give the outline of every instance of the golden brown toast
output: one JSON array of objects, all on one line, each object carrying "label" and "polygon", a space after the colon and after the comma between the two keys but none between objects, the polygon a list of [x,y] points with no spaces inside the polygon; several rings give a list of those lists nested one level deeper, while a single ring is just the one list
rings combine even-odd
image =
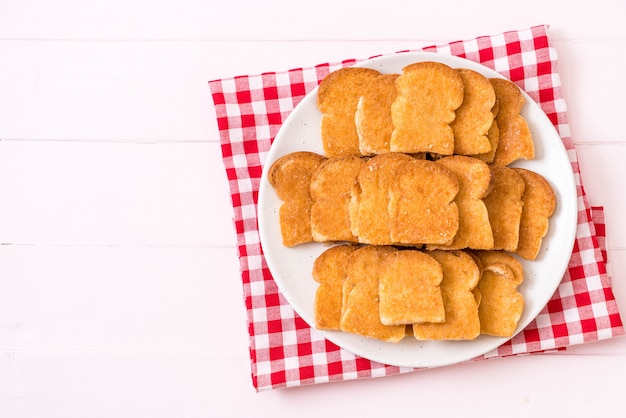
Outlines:
[{"label": "golden brown toast", "polygon": [[309,193],[310,179],[313,172],[325,159],[323,156],[309,152],[295,152],[283,156],[273,163],[268,173],[268,180],[282,201],[279,211],[279,219],[283,243],[287,247],[313,241],[310,217],[312,201]]},{"label": "golden brown toast", "polygon": [[523,267],[520,261],[509,253],[501,250],[499,251],[495,250],[493,251],[474,251],[472,254],[478,258],[478,262],[482,269],[483,267],[498,263],[507,265],[511,270],[517,282],[521,283],[524,279],[524,272]]},{"label": "golden brown toast", "polygon": [[387,255],[380,277],[379,286],[379,312],[381,322],[386,325],[395,325],[431,322],[441,323],[446,319],[444,305],[440,285],[443,278],[442,267],[436,260],[426,253],[420,250],[399,250]]},{"label": "golden brown toast", "polygon": [[499,250],[516,251],[519,240],[519,232],[523,206],[522,197],[524,192],[525,186],[523,179],[514,169],[507,167],[491,166],[493,178],[493,187],[490,192],[483,200],[487,207],[494,238],[494,249]]},{"label": "golden brown toast", "polygon": [[476,249],[491,249],[494,244],[492,230],[487,209],[483,199],[490,192],[491,182],[491,171],[488,165],[480,160],[468,156],[454,155],[438,159],[436,163],[444,166],[457,176],[460,185],[460,189],[454,200],[458,207],[459,225],[458,230],[451,243],[443,246],[429,246],[429,249],[441,248],[450,250],[467,248]]},{"label": "golden brown toast", "polygon": [[493,163],[500,166],[506,166],[519,159],[534,159],[534,145],[532,135],[525,119],[520,113],[525,102],[525,100],[518,86],[509,80],[497,78],[491,78],[490,81],[494,88],[496,95],[499,107],[496,119],[499,131],[499,141],[494,158]]},{"label": "golden brown toast", "polygon": [[457,205],[454,200],[461,187],[456,175],[442,165],[435,162],[426,160],[415,159],[405,163],[398,169],[397,174],[389,184],[389,213],[390,237],[393,242],[401,245],[444,244],[450,243],[459,229],[459,213]]},{"label": "golden brown toast", "polygon": [[365,90],[358,102],[355,114],[355,120],[356,128],[359,139],[359,145],[361,154],[366,156],[385,153],[390,151],[390,139],[393,128],[393,124],[391,118],[391,105],[396,97],[395,81],[399,74],[384,74],[374,79]]},{"label": "golden brown toast", "polygon": [[463,101],[463,82],[457,71],[444,64],[435,62],[419,62],[404,67],[401,74],[395,81],[397,96],[391,107],[391,112],[394,128],[390,140],[390,150],[394,152],[414,153],[429,152],[445,155],[451,155],[454,151],[454,137],[450,124],[455,118],[455,112]]},{"label": "golden brown toast", "polygon": [[333,157],[343,155],[360,155],[359,142],[355,122],[355,113],[358,101],[371,81],[378,77],[381,73],[375,70],[364,68],[347,67],[332,72],[321,81],[318,90],[318,108],[322,114],[321,125],[321,133],[324,152],[327,157]]},{"label": "golden brown toast", "polygon": [[355,156],[342,156],[328,159],[318,166],[311,176],[310,185],[310,193],[312,202],[311,211],[311,229],[313,240],[317,242],[340,241],[356,241],[357,239],[352,233],[350,217],[350,208],[351,194],[359,172],[365,161]]},{"label": "golden brown toast", "polygon": [[493,122],[494,117],[492,110],[496,100],[494,88],[488,79],[480,73],[467,69],[457,69],[464,86],[464,98],[462,104],[456,111],[456,117],[450,125],[454,135],[454,153],[464,155],[482,154],[491,151],[491,144],[487,134]]},{"label": "golden brown toast", "polygon": [[496,118],[499,108],[499,104],[496,98],[496,101],[492,109],[493,119],[492,123],[487,133],[487,137],[489,141],[490,145],[490,150],[484,153],[476,154],[472,155],[473,157],[481,160],[488,164],[492,164],[493,163],[498,146],[499,142],[500,133],[498,125]]},{"label": "golden brown toast", "polygon": [[398,153],[387,153],[377,155],[369,159],[361,169],[358,176],[357,187],[353,196],[353,203],[355,207],[355,216],[352,221],[352,233],[358,237],[359,242],[378,245],[388,245],[393,244],[390,234],[388,205],[389,207],[389,184],[396,176],[398,169],[406,162],[414,159],[410,155]]},{"label": "golden brown toast", "polygon": [[339,330],[394,343],[409,335],[421,340],[471,340],[482,334],[505,337],[513,336],[524,309],[524,299],[518,288],[525,278],[520,258],[536,260],[556,206],[555,192],[541,174],[508,165],[518,159],[534,159],[534,147],[530,130],[521,113],[524,103],[524,93],[510,80],[488,79],[470,70],[453,68],[436,62],[420,62],[404,67],[401,74],[384,75],[376,70],[349,68],[333,72],[321,82],[317,97],[322,119],[322,138],[325,156],[309,152],[294,152],[275,161],[267,175],[281,202],[279,213],[281,232],[285,247],[312,241],[323,243],[349,242],[327,248],[314,262],[312,276],[319,283],[314,300],[315,327],[324,330]]},{"label": "golden brown toast", "polygon": [[479,311],[481,334],[503,337],[511,337],[515,332],[524,307],[524,298],[517,288],[521,282],[514,274],[510,267],[506,264],[497,262],[484,266],[481,278],[478,284],[481,296]]},{"label": "golden brown toast", "polygon": [[525,259],[532,260],[536,259],[542,244],[543,238],[547,234],[549,226],[549,220],[556,208],[556,198],[553,189],[545,178],[536,172],[521,168],[513,168],[522,177],[525,184],[525,189],[522,199],[524,204],[520,224],[519,241],[516,252]]},{"label": "golden brown toast", "polygon": [[473,257],[462,251],[443,251],[439,250],[430,252],[430,256],[442,265],[443,279],[440,285],[445,309],[445,323],[434,323],[414,324],[412,328],[414,337],[423,340],[473,340],[480,334],[480,322],[478,312],[478,301],[474,292],[480,279],[481,272]]},{"label": "golden brown toast", "polygon": [[385,257],[395,251],[392,247],[382,246],[364,246],[353,252],[346,271],[347,275],[343,287],[342,315],[340,324],[341,330],[364,336],[392,342],[400,341],[405,335],[405,325],[385,325],[380,321],[379,306],[379,278],[381,274]]},{"label": "golden brown toast", "polygon": [[333,330],[339,330],[341,317],[343,298],[343,286],[346,276],[346,271],[348,263],[352,254],[358,247],[354,245],[347,244],[334,246],[327,249],[315,260],[312,273],[313,279],[320,284],[316,290],[314,310],[315,310],[315,327],[318,329]]}]

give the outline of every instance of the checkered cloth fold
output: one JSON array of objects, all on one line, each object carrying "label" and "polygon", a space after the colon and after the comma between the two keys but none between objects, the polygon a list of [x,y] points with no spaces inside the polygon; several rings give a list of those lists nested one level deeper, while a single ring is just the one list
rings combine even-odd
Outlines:
[{"label": "checkered cloth fold", "polygon": [[[359,60],[353,59],[286,71],[231,77],[209,82],[216,113],[224,164],[230,187],[249,333],[253,384],[257,391],[332,381],[385,376],[417,370],[377,363],[360,357],[330,342],[300,318],[280,293],[263,257],[257,226],[257,199],[263,164],[273,140],[285,119],[298,103],[331,71],[354,64]],[[605,228],[602,207],[589,207],[581,179],[576,151],[570,133],[558,70],[557,54],[550,42],[546,25],[532,28],[428,47],[421,50],[458,56],[481,63],[507,77],[528,93],[542,108],[556,128],[567,150],[575,175],[578,197],[578,227],[573,252],[566,272],[555,294],[534,321],[510,341],[475,360],[564,349],[571,345],[606,339],[625,334],[606,268]]]}]

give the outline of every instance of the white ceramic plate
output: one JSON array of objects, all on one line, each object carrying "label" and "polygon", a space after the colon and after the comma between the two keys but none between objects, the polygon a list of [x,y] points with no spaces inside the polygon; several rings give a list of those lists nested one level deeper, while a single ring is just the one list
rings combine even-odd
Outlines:
[{"label": "white ceramic plate", "polygon": [[[556,210],[550,221],[549,234],[545,237],[538,259],[532,262],[521,260],[525,271],[525,281],[519,288],[525,299],[525,307],[516,332],[521,330],[533,320],[547,303],[556,289],[567,267],[574,241],[577,222],[577,199],[574,177],[570,161],[560,138],[553,125],[538,105],[524,92],[526,100],[522,113],[529,125],[533,135],[536,158],[530,161],[519,161],[511,165],[527,168],[544,176],[554,188],[557,202]],[[299,315],[314,327],[314,298],[318,285],[311,276],[313,261],[328,247],[317,243],[305,244],[290,249],[282,245],[278,213],[281,203],[267,179],[267,171],[274,161],[286,154],[297,151],[310,151],[323,154],[320,132],[321,115],[317,108],[315,89],[291,113],[277,135],[266,160],[260,185],[258,212],[260,239],[269,268],[280,290]],[[389,343],[338,331],[321,331],[327,339],[358,355],[371,360],[392,365],[408,367],[435,367],[466,361],[489,352],[508,340],[484,335],[472,341],[421,341],[408,337],[397,343]],[[477,63],[456,57],[433,53],[417,53],[409,52],[383,56],[359,63],[355,66],[372,68],[384,73],[400,73],[402,68],[410,63],[422,61],[438,61],[453,67],[469,68],[489,77],[501,77],[498,73]]]}]

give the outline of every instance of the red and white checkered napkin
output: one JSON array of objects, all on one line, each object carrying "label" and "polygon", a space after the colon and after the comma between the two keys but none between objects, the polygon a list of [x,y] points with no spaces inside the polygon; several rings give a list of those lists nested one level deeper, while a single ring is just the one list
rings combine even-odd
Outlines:
[{"label": "red and white checkered napkin", "polygon": [[[279,292],[264,260],[257,227],[257,199],[263,164],[271,144],[283,121],[306,94],[317,86],[328,73],[341,67],[354,64],[356,59],[292,70],[209,81],[217,117],[224,163],[230,185],[249,330],[253,385],[258,390],[351,379],[385,376],[416,370],[377,363],[359,357],[331,343],[299,317]],[[515,82],[539,103],[557,129],[569,154],[577,183],[579,213],[577,235],[570,263],[559,287],[545,308],[531,324],[509,342],[480,358],[507,356],[562,349],[570,345],[600,340],[623,334],[624,330],[606,270],[603,215],[602,208],[590,208],[581,181],[576,152],[570,134],[560,82],[556,52],[550,43],[546,26],[537,27],[424,48],[428,51],[454,55],[482,63]]]}]

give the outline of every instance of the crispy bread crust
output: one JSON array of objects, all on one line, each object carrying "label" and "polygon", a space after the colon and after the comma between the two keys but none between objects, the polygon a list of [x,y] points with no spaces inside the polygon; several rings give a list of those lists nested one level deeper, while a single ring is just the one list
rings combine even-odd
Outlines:
[{"label": "crispy bread crust", "polygon": [[421,323],[427,322],[440,323],[445,321],[445,310],[440,286],[443,276],[441,265],[436,260],[426,253],[419,250],[399,250],[388,255],[385,260],[379,283],[379,311],[381,322],[386,325],[395,325]]},{"label": "crispy bread crust", "polygon": [[435,62],[420,62],[404,67],[402,73],[396,80],[397,97],[391,106],[391,111],[394,128],[390,141],[390,150],[396,152],[414,153],[425,152],[431,152],[443,155],[451,155],[454,150],[454,138],[452,130],[449,125],[455,118],[455,111],[461,104],[463,100],[463,81],[457,72],[447,65]]},{"label": "crispy bread crust", "polygon": [[498,146],[494,157],[493,164],[501,166],[506,166],[519,159],[530,159],[534,158],[534,145],[531,133],[526,121],[520,113],[525,101],[519,87],[509,80],[497,78],[491,78],[490,81],[494,88],[498,102],[498,111],[496,118],[500,135]]},{"label": "crispy bread crust", "polygon": [[503,337],[511,337],[515,332],[524,307],[524,298],[517,288],[521,283],[507,264],[497,262],[484,266],[481,278],[478,285],[481,295],[481,300],[479,308],[479,315],[481,327],[481,334]]},{"label": "crispy bread crust", "polygon": [[397,95],[395,85],[398,74],[385,74],[378,77],[370,83],[359,100],[355,114],[355,122],[359,140],[359,147],[362,155],[372,155],[390,152],[390,140],[393,129],[393,125],[391,117],[391,106]]},{"label": "crispy bread crust", "polygon": [[355,218],[352,223],[353,227],[353,233],[358,236],[359,242],[378,245],[390,245],[394,243],[390,237],[389,216],[389,195],[388,190],[389,184],[396,176],[398,171],[403,164],[414,159],[413,157],[399,153],[387,153],[372,157],[361,169],[358,176],[358,185],[353,196],[353,204],[355,208]]},{"label": "crispy bread crust", "polygon": [[487,134],[493,122],[494,116],[492,109],[496,101],[494,88],[487,78],[479,73],[468,69],[457,69],[464,86],[464,98],[462,104],[456,111],[456,117],[450,125],[453,131],[455,144],[454,149],[454,154],[469,155],[482,154],[491,151],[492,146]]},{"label": "crispy bread crust", "polygon": [[379,279],[383,263],[386,256],[395,251],[392,247],[376,246],[364,246],[353,253],[347,268],[347,274],[343,289],[343,307],[340,325],[343,331],[391,342],[397,342],[404,338],[406,325],[385,325],[380,321],[379,308]]},{"label": "crispy bread crust", "polygon": [[414,338],[428,340],[473,340],[480,334],[480,322],[478,312],[478,302],[474,292],[479,282],[481,273],[479,267],[473,257],[464,251],[433,251],[428,254],[442,265],[443,279],[441,285],[441,289],[445,310],[445,322],[441,323],[415,324],[412,327]]},{"label": "crispy bread crust", "polygon": [[490,191],[492,177],[490,168],[486,163],[471,157],[459,155],[454,155],[439,159],[435,162],[444,166],[456,175],[460,185],[459,191],[455,198],[459,215],[459,228],[451,243],[440,248],[451,250],[468,248],[475,249],[493,249],[494,241],[488,211],[483,199]]},{"label": "crispy bread crust", "polygon": [[431,244],[449,244],[459,229],[459,214],[457,204],[453,201],[460,189],[458,178],[451,171],[442,165],[432,161],[415,159],[402,165],[399,169],[396,176],[389,184],[389,197],[390,235],[393,243],[410,245]]},{"label": "crispy bread crust", "polygon": [[381,73],[375,70],[364,68],[348,67],[334,71],[322,80],[318,89],[318,107],[322,114],[321,127],[322,141],[325,155],[331,157],[345,155],[361,155],[359,148],[359,139],[357,134],[354,116],[359,99],[371,81],[378,77]]},{"label": "crispy bread crust", "polygon": [[317,329],[334,330],[339,330],[341,317],[343,298],[343,283],[345,280],[348,263],[352,254],[358,247],[351,245],[337,245],[326,250],[315,260],[312,273],[313,278],[320,284],[316,292],[314,309],[315,311],[315,325]]},{"label": "crispy bread crust", "polygon": [[279,218],[283,243],[286,247],[292,247],[313,240],[311,229],[310,215],[312,202],[309,191],[310,185],[310,179],[313,172],[326,158],[321,155],[309,152],[295,152],[279,158],[270,168],[268,175],[268,179],[278,196],[283,201],[279,210]]},{"label": "crispy bread crust", "polygon": [[311,229],[313,240],[317,242],[340,241],[357,241],[357,237],[352,234],[350,215],[350,205],[352,189],[360,169],[366,162],[357,156],[342,156],[328,159],[318,166],[311,176],[310,187],[310,193],[312,201],[311,210]]},{"label": "crispy bread crust", "polygon": [[538,257],[542,242],[548,231],[549,225],[549,219],[554,213],[556,206],[556,198],[553,189],[543,176],[535,172],[521,168],[513,168],[522,177],[525,184],[525,189],[522,199],[524,204],[520,223],[519,241],[516,253],[528,260],[534,260]]},{"label": "crispy bread crust", "polygon": [[493,187],[489,194],[483,199],[487,207],[494,238],[494,244],[493,249],[499,250],[516,251],[518,244],[521,218],[523,207],[522,197],[524,192],[525,186],[524,182],[520,175],[511,168],[507,167],[492,166],[491,169],[493,177]]}]

